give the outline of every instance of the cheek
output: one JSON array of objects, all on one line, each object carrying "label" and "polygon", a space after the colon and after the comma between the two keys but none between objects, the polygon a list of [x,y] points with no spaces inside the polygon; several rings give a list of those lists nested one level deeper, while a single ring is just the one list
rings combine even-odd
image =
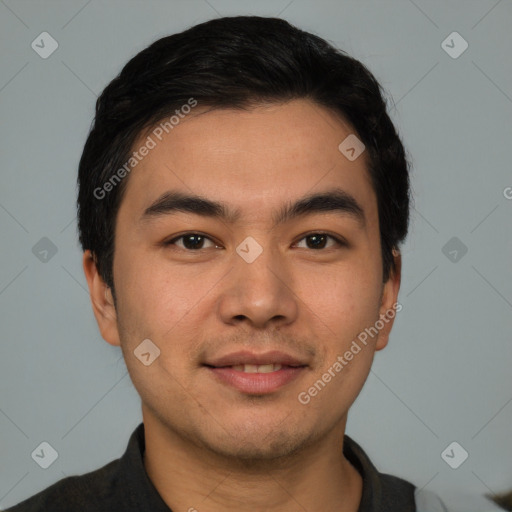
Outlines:
[{"label": "cheek", "polygon": [[198,283],[196,279],[191,278],[187,269],[174,268],[160,256],[142,252],[132,251],[129,257],[119,257],[115,262],[115,275],[123,276],[116,281],[116,289],[119,300],[119,313],[120,319],[146,337],[161,336],[163,332],[168,332],[191,310],[204,293],[201,288],[207,285],[203,282]]},{"label": "cheek", "polygon": [[323,323],[329,336],[337,335],[338,339],[346,341],[347,337],[356,336],[359,332],[377,319],[379,311],[381,287],[379,283],[379,273],[368,263],[359,258],[359,263],[344,262],[328,271],[324,269],[312,267],[299,273],[296,281],[298,289],[297,294],[307,306],[306,311],[315,318],[317,322]]},{"label": "cheek", "polygon": [[[364,342],[359,341],[364,337],[357,338],[379,318],[380,290],[378,282],[379,276],[364,265],[358,266],[354,265],[348,270],[335,272],[325,279],[324,293],[310,294],[305,310],[310,317],[308,321],[314,326],[318,340],[318,363],[303,390],[303,399],[311,399],[310,405],[325,419],[330,418],[333,422],[341,411],[347,411],[360,392],[367,378],[373,361],[375,338],[368,337]],[[322,282],[319,275],[316,282]]]}]

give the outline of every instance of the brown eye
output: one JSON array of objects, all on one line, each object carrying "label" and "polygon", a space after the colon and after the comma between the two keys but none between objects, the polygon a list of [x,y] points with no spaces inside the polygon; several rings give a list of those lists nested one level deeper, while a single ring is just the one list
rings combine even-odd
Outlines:
[{"label": "brown eye", "polygon": [[[313,233],[302,238],[300,242],[306,239],[306,248],[315,250],[328,248],[336,246],[340,246],[345,245],[342,241],[335,237],[331,235],[324,233]],[[329,239],[334,241],[334,246],[332,243],[329,247],[327,244]]]},{"label": "brown eye", "polygon": [[209,238],[203,235],[196,233],[187,233],[171,240],[165,243],[166,246],[175,245],[183,249],[188,250],[194,251],[207,248],[205,245],[206,240],[211,243],[211,247],[217,247],[217,245]]}]

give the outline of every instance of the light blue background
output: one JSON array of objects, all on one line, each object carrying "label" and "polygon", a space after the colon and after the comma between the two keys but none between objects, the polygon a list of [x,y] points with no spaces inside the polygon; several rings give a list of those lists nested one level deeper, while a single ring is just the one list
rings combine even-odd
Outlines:
[{"label": "light blue background", "polygon": [[[402,310],[398,315],[388,348],[377,354],[372,372],[349,417],[347,433],[360,443],[381,471],[401,476],[440,495],[453,512],[496,510],[482,495],[512,487],[512,235],[512,203],[503,192],[512,185],[510,152],[512,140],[512,4],[511,0],[275,1],[192,0],[186,1],[48,1],[0,0],[0,146],[1,150],[0,225],[0,320],[2,338],[0,357],[0,508],[11,506],[65,476],[94,470],[124,453],[129,434],[141,420],[140,401],[127,375],[121,351],[101,340],[91,309],[76,234],[75,206],[77,165],[93,115],[95,98],[131,57],[156,39],[220,15],[251,14],[281,16],[300,27],[315,32],[368,65],[395,101],[391,112],[413,161],[412,178],[416,199],[410,233],[403,250]],[[29,456],[42,441],[48,441],[60,454],[56,462],[44,471]],[[469,452],[469,458],[455,471],[439,455],[454,440]],[[45,30],[60,44],[57,50],[45,61],[31,47],[31,42]],[[455,60],[441,48],[441,42],[455,30],[469,43],[469,48]],[[48,237],[59,250],[46,264],[36,258],[31,249],[42,237]],[[469,248],[456,264],[443,255],[442,248],[455,235]]]}]

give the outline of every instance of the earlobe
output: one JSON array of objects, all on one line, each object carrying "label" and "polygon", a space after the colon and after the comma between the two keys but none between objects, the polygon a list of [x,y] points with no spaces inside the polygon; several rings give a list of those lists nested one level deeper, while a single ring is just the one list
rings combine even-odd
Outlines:
[{"label": "earlobe", "polygon": [[379,329],[379,333],[376,344],[376,351],[381,350],[386,347],[389,340],[389,336],[397,313],[401,310],[401,306],[398,301],[398,293],[400,288],[401,278],[401,254],[397,249],[393,249],[394,267],[390,271],[388,280],[384,283],[383,287],[381,303],[379,314],[381,329]]},{"label": "earlobe", "polygon": [[117,314],[111,290],[103,280],[98,271],[96,261],[90,250],[86,250],[83,256],[83,265],[84,271],[88,284],[92,307],[101,335],[108,343],[116,346],[120,346],[120,341],[117,323]]}]

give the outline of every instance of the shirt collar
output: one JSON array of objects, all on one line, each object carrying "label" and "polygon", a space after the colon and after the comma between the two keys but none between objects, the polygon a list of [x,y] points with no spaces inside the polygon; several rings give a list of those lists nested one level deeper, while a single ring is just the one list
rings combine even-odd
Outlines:
[{"label": "shirt collar", "polygon": [[144,423],[140,423],[130,437],[127,448],[119,462],[118,471],[118,476],[121,486],[125,491],[122,498],[123,505],[126,510],[132,510],[158,512],[170,512],[169,508],[160,496],[147,474],[143,460],[143,455],[145,451]]},{"label": "shirt collar", "polygon": [[343,445],[343,454],[347,459],[356,469],[360,474],[363,480],[363,485],[361,501],[357,512],[376,512],[380,510],[382,490],[381,482],[378,471],[362,448],[355,441],[345,434]]}]

